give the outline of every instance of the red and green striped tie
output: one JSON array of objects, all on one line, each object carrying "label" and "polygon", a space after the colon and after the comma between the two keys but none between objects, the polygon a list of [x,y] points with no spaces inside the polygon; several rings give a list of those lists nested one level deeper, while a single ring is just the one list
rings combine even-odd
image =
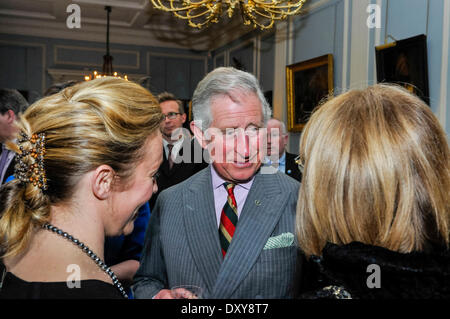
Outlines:
[{"label": "red and green striped tie", "polygon": [[219,237],[221,245],[223,258],[225,256],[235,231],[236,226],[238,219],[238,214],[236,200],[233,191],[236,184],[228,183],[223,183],[228,193],[227,200],[222,210],[221,215],[219,230]]}]

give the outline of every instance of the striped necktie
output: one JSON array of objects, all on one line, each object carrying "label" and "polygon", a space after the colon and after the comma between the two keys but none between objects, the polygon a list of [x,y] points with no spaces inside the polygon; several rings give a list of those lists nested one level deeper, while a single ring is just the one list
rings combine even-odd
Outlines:
[{"label": "striped necktie", "polygon": [[169,151],[168,153],[168,157],[169,169],[170,171],[173,167],[173,163],[174,164],[172,156],[172,151],[174,146],[173,144],[169,144],[167,146]]},{"label": "striped necktie", "polygon": [[228,183],[223,183],[228,193],[227,200],[222,210],[221,215],[219,230],[219,237],[221,245],[223,258],[225,257],[235,231],[238,219],[238,214],[236,200],[233,191],[236,184]]}]

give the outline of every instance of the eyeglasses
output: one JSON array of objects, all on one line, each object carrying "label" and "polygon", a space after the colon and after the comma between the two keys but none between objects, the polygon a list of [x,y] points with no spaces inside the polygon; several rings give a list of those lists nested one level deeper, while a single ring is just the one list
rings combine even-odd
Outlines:
[{"label": "eyeglasses", "polygon": [[302,175],[303,174],[304,166],[304,164],[299,154],[294,160],[298,167],[298,168]]},{"label": "eyeglasses", "polygon": [[181,113],[174,112],[170,112],[166,115],[167,114],[163,114],[163,120],[167,119],[166,118],[170,119],[174,119],[178,116],[176,115],[181,115]]}]

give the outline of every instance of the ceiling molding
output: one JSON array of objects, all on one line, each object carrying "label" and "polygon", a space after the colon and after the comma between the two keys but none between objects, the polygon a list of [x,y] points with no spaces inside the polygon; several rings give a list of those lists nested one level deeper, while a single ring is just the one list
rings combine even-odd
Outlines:
[{"label": "ceiling molding", "polygon": [[[44,21],[25,19],[5,18],[0,20],[0,33],[29,36],[74,40],[84,41],[105,42],[105,28],[101,26],[88,25],[84,26],[80,29],[68,29],[64,23],[53,21]],[[175,42],[156,40],[148,30],[132,30],[119,27],[111,27],[110,43],[160,47],[186,49],[186,47]],[[205,47],[199,46],[197,50],[205,50]]]},{"label": "ceiling molding", "polygon": [[48,13],[35,12],[18,10],[4,9],[0,9],[0,15],[4,15],[9,16],[18,17],[33,18],[50,20],[54,20],[57,18],[53,15]]},{"label": "ceiling molding", "polygon": [[74,3],[81,4],[93,5],[104,6],[110,6],[114,8],[125,8],[129,9],[142,10],[146,8],[149,4],[151,0],[142,0],[138,3],[130,1],[110,0],[73,0]]},{"label": "ceiling molding", "polygon": [[[235,40],[249,32],[253,31],[252,27],[243,26],[240,15],[235,15],[230,20],[225,14],[218,23],[200,30],[189,27],[185,20],[177,19],[173,14],[154,9],[149,0],[43,0],[41,5],[37,5],[35,0],[4,0],[0,6],[0,33],[29,36],[86,41],[105,42],[106,19],[104,14],[104,6],[108,5],[113,7],[111,18],[110,42],[118,44],[173,48],[201,51],[212,51]],[[70,3],[77,3],[81,9],[81,29],[69,29],[65,23],[70,14],[65,11]]]},{"label": "ceiling molding", "polygon": [[[48,68],[46,72],[50,75],[53,84],[57,83],[61,83],[72,80],[79,81],[84,81],[84,76],[90,74],[90,70],[82,70],[60,69],[54,69]],[[141,81],[149,77],[145,74],[131,74],[127,73],[128,78],[133,81]]]}]

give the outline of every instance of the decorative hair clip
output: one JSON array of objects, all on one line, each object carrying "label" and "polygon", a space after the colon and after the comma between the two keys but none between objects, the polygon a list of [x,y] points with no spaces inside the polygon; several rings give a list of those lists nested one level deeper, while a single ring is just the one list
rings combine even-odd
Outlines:
[{"label": "decorative hair clip", "polygon": [[[46,152],[45,145],[45,133],[33,134],[30,139],[24,132],[20,132],[20,138],[18,139],[18,143],[20,151],[16,156],[15,177],[23,183],[31,183],[43,190],[47,190],[47,181],[44,166],[44,156]],[[30,145],[28,149],[25,149],[23,144],[28,141]]]}]

